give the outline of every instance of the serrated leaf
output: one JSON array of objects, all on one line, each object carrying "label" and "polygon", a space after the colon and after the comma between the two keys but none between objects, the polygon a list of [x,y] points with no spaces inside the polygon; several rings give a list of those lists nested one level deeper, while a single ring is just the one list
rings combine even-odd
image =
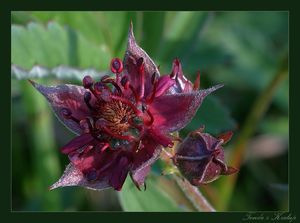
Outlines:
[{"label": "serrated leaf", "polygon": [[147,187],[145,191],[139,191],[131,181],[132,180],[128,177],[124,184],[121,192],[119,192],[119,197],[121,205],[124,211],[157,211],[161,212],[168,211],[182,211],[171,197],[159,187],[159,185],[157,177],[149,176],[146,181]]},{"label": "serrated leaf", "polygon": [[74,67],[87,68],[96,68],[98,69],[107,70],[111,56],[106,46],[104,45],[97,45],[92,43],[87,40],[78,32],[68,27],[64,27],[54,22],[49,22],[46,27],[38,23],[32,22],[27,25],[26,27],[17,25],[12,25],[11,30],[11,34],[12,38],[11,43],[12,47],[11,51],[12,55],[11,60],[12,63],[22,67],[28,69],[37,64],[50,68],[61,65],[70,65]]}]

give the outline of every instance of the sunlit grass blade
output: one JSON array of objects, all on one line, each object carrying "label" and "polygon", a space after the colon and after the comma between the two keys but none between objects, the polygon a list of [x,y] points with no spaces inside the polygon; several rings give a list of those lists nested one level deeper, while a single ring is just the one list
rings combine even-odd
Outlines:
[{"label": "sunlit grass blade", "polygon": [[41,205],[36,209],[45,210],[61,210],[61,197],[59,191],[51,192],[48,189],[49,185],[54,182],[60,173],[60,166],[58,158],[58,152],[55,145],[52,122],[52,116],[45,100],[38,94],[35,91],[27,81],[22,82],[22,96],[24,99],[24,105],[26,110],[26,114],[19,114],[22,115],[26,115],[28,120],[27,124],[28,136],[33,158],[31,163],[33,172],[31,179],[32,183],[28,181],[27,190],[28,196],[31,201],[38,199],[37,202]]}]

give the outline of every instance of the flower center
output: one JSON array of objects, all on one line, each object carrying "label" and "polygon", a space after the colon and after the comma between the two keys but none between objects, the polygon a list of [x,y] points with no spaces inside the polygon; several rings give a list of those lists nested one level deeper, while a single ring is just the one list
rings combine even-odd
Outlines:
[{"label": "flower center", "polygon": [[[170,85],[165,83],[165,79],[169,80],[170,78],[165,78],[159,79],[158,75],[154,72],[151,77],[152,89],[149,95],[145,95],[145,74],[143,58],[139,58],[136,62],[137,69],[140,76],[140,83],[139,88],[132,86],[127,76],[128,75],[119,76],[123,68],[122,60],[116,58],[112,60],[111,67],[112,72],[116,74],[116,78],[108,76],[103,76],[99,82],[94,82],[91,76],[85,76],[83,79],[83,86],[87,90],[84,95],[84,101],[90,112],[90,116],[80,120],[73,116],[70,110],[66,109],[62,109],[62,114],[66,119],[71,119],[79,124],[83,132],[92,134],[96,140],[112,141],[114,140],[121,144],[125,143],[134,142],[138,143],[140,139],[145,132],[146,128],[149,130],[154,122],[154,117],[148,107],[153,102],[154,98],[160,96],[168,89]],[[112,147],[117,148],[117,146]]]},{"label": "flower center", "polygon": [[125,104],[120,101],[116,100],[112,100],[109,102],[104,102],[104,103],[97,101],[95,105],[95,117],[98,119],[102,119],[106,120],[106,125],[113,133],[120,134],[126,132],[128,132],[131,127],[130,123],[128,123],[136,117],[136,116],[132,108],[126,104]]}]

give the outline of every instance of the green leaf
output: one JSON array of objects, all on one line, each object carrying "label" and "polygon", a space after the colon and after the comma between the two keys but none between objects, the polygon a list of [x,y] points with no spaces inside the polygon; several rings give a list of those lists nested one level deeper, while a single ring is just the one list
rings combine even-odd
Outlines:
[{"label": "green leaf", "polygon": [[163,12],[144,12],[143,15],[143,30],[142,43],[140,44],[145,51],[151,56],[152,55],[156,55],[157,51],[162,47],[162,39],[164,24],[165,13]]},{"label": "green leaf", "polygon": [[36,23],[29,23],[26,27],[17,25],[12,25],[11,30],[11,34],[12,38],[11,42],[12,48],[12,63],[27,69],[31,68],[33,65],[38,64],[51,68],[60,65],[69,65],[84,68],[93,68],[107,70],[111,56],[106,46],[107,45],[97,45],[92,43],[87,40],[79,33],[77,31],[67,27],[63,27],[55,22],[50,22],[46,26]]},{"label": "green leaf", "polygon": [[159,58],[163,61],[167,61],[176,57],[182,58],[184,54],[189,53],[190,50],[194,45],[198,35],[202,31],[203,25],[203,21],[206,20],[206,13],[204,12],[172,12],[168,12],[166,15],[166,20],[164,28],[163,42],[159,50]]},{"label": "green leaf", "polygon": [[13,24],[17,24],[24,25],[31,21],[35,20],[34,19],[28,12],[22,11],[12,11],[11,14],[11,23]]},{"label": "green leaf", "polygon": [[81,33],[85,38],[94,43],[99,44],[104,44],[108,46],[111,53],[118,53],[120,49],[120,43],[124,43],[127,36],[127,31],[129,27],[129,21],[135,16],[128,12],[32,12],[30,15],[38,21],[45,23],[45,24],[50,21],[54,21],[62,25],[67,25],[73,29]]},{"label": "green leaf", "polygon": [[159,212],[167,211],[171,212],[172,211],[184,211],[179,208],[173,199],[164,191],[160,188],[158,178],[150,175],[146,180],[147,188],[145,191],[139,191],[136,187],[132,182],[129,176],[125,182],[125,183],[121,192],[119,192],[119,197],[121,205],[124,211],[161,211]]},{"label": "green leaf", "polygon": [[211,95],[204,100],[201,106],[197,112],[191,123],[190,123],[183,129],[183,133],[186,134],[197,129],[202,125],[205,125],[205,131],[210,133],[213,134],[218,134],[222,132],[235,129],[236,125],[235,121],[230,116],[229,112],[224,105],[222,105],[220,101],[215,97]]}]

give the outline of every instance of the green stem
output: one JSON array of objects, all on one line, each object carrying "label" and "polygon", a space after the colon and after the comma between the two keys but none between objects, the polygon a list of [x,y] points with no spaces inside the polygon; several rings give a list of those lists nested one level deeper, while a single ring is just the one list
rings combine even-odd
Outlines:
[{"label": "green stem", "polygon": [[[250,138],[254,133],[259,122],[263,117],[267,110],[277,89],[285,78],[287,77],[288,73],[286,66],[287,62],[287,56],[283,62],[279,72],[275,75],[273,79],[260,95],[259,95],[247,117],[234,146],[230,154],[231,154],[229,162],[233,167],[239,168],[243,162],[247,143]],[[238,174],[235,174],[231,176],[224,178],[220,181],[220,185],[222,185],[220,193],[220,199],[218,203],[218,209],[222,210],[226,209],[229,203],[232,194],[234,189]]]},{"label": "green stem", "polygon": [[179,177],[175,174],[172,175],[176,182],[182,190],[186,196],[191,202],[198,211],[210,212],[214,212],[216,211],[202,194],[197,187],[196,187],[192,185],[186,180],[184,180]]}]

